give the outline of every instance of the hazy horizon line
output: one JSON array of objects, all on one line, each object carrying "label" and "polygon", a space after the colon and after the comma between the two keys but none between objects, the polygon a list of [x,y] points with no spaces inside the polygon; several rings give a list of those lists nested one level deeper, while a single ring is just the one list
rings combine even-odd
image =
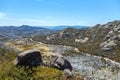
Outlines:
[{"label": "hazy horizon line", "polygon": [[0,25],[0,27],[5,26],[12,26],[16,27],[25,26],[38,27],[56,27],[59,26],[57,27],[62,26],[70,26],[68,27],[73,26],[81,26],[90,27],[87,25]]}]

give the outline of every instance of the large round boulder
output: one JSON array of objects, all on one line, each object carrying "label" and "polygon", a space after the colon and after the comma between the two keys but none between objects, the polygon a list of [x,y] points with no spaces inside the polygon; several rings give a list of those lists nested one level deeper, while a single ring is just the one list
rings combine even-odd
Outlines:
[{"label": "large round boulder", "polygon": [[42,57],[41,59],[41,54],[40,50],[36,49],[30,49],[32,50],[28,50],[23,52],[19,54],[18,55],[16,59],[14,60],[14,64],[20,66],[38,66],[43,64]]},{"label": "large round boulder", "polygon": [[71,71],[72,71],[72,67],[70,63],[64,56],[55,54],[52,54],[50,58],[50,67],[56,68],[60,70],[69,69]]}]

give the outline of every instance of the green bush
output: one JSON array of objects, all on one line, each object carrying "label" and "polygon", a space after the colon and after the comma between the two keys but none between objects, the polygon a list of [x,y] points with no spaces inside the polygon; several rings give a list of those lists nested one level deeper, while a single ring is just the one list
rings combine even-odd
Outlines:
[{"label": "green bush", "polygon": [[56,80],[64,77],[63,73],[61,71],[51,68],[41,67],[43,66],[30,68],[28,67],[17,67],[12,65],[14,64],[4,64],[0,66],[0,80]]}]

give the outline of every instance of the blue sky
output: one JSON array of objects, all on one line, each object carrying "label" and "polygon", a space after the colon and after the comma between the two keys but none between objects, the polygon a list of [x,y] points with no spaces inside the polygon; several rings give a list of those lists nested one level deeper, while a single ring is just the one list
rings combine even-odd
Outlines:
[{"label": "blue sky", "polygon": [[65,25],[81,25],[92,26],[98,24],[98,23],[103,24],[109,22],[109,21],[120,20],[120,0],[0,0],[0,25],[24,25],[22,24],[26,25],[41,26],[48,26]]}]

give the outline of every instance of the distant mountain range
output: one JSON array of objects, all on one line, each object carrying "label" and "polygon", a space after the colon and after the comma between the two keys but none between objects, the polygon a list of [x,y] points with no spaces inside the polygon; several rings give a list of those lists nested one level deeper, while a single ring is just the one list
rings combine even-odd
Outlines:
[{"label": "distant mountain range", "polygon": [[30,37],[36,35],[43,35],[53,33],[55,32],[55,30],[51,30],[46,28],[39,27],[35,27],[26,25],[21,25],[23,26],[1,26],[0,29],[0,40],[3,39],[1,40],[15,39],[27,37]]},{"label": "distant mountain range", "polygon": [[81,28],[85,28],[88,26],[35,26],[24,25],[20,26],[0,26],[0,39],[6,40],[10,38],[13,39],[26,37],[30,37],[36,35],[42,35],[51,34],[59,30],[60,30],[71,27],[77,28],[77,29]]},{"label": "distant mountain range", "polygon": [[79,29],[84,28],[88,28],[90,26],[69,26],[65,25],[67,26],[62,25],[60,26],[56,26],[46,27],[46,28],[54,30],[62,30],[66,28],[74,28]]},{"label": "distant mountain range", "polygon": [[79,29],[84,28],[88,28],[90,26],[69,26],[65,25],[57,26],[31,26],[27,25],[24,25],[20,26],[0,26],[0,29],[4,29],[15,30],[23,29],[24,31],[24,29],[29,30],[34,29],[32,30],[37,29],[44,29],[57,30],[61,30],[67,28],[74,28]]}]

